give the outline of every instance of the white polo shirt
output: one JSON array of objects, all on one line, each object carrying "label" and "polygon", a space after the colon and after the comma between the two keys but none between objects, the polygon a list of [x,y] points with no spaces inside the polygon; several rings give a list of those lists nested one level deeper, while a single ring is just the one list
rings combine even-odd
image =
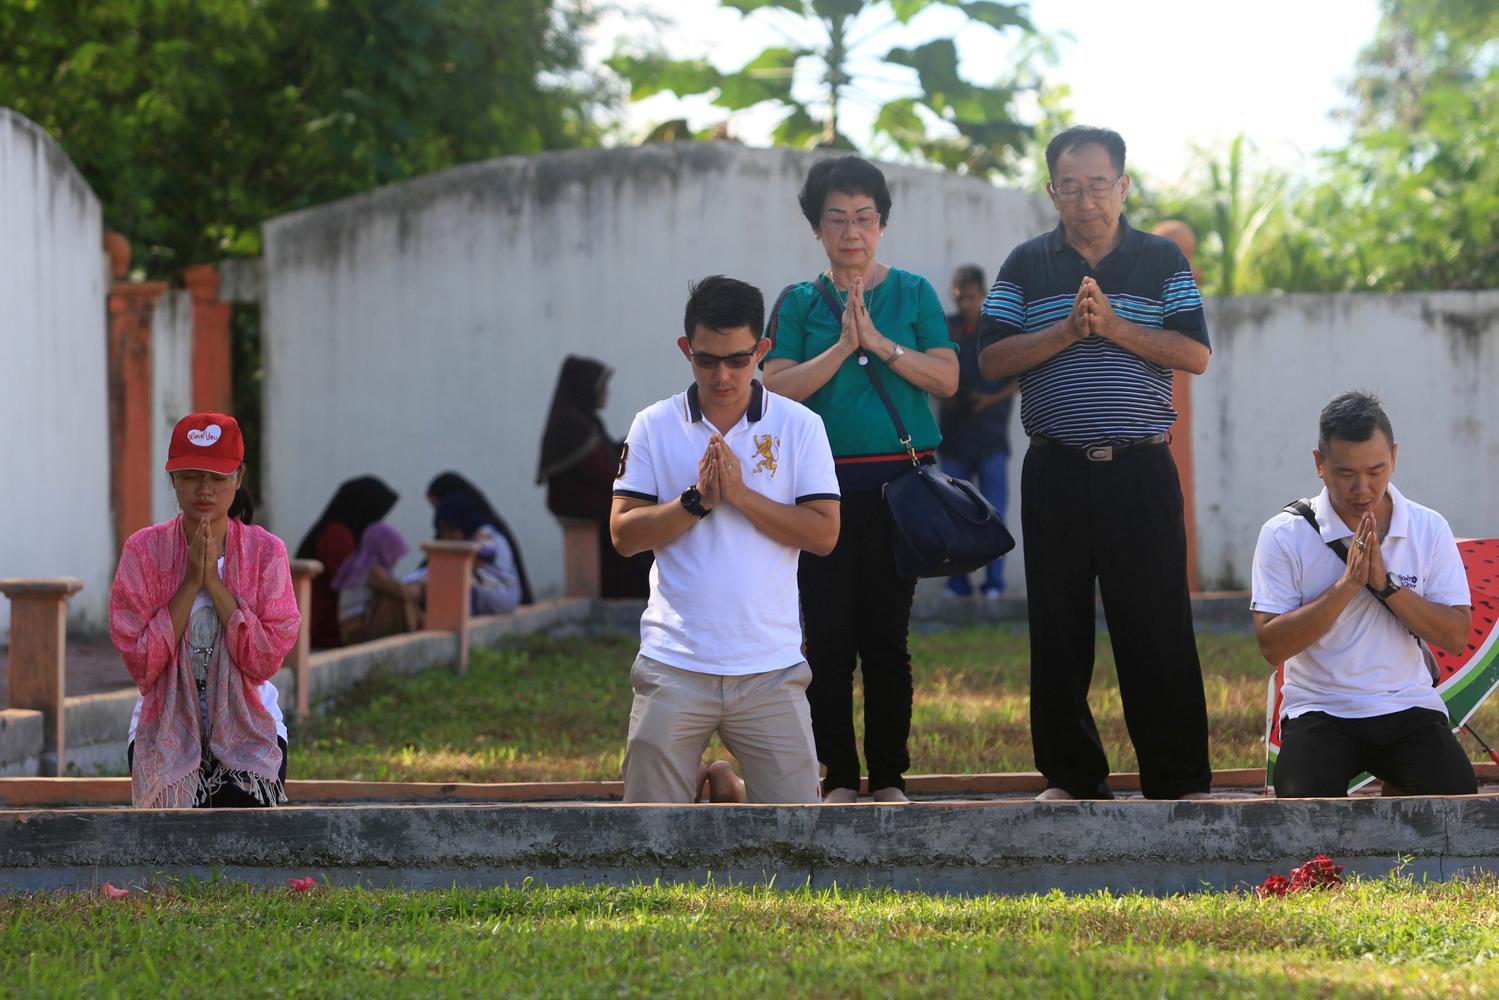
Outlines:
[{"label": "white polo shirt", "polygon": [[[722,503],[673,542],[655,550],[648,606],[641,620],[641,654],[677,668],[716,675],[742,675],[782,669],[803,661],[797,573],[800,550],[765,537],[736,509]],[[746,485],[775,501],[789,505],[840,498],[832,454],[821,418],[803,405],[767,391],[756,380],[746,414],[722,438],[738,458]],[[716,428],[703,418],[695,385],[638,413],[629,432],[613,495],[652,502],[678,502],[681,492],[697,483],[700,461]]]},{"label": "white polo shirt", "polygon": [[[1445,705],[1434,688],[1415,639],[1400,620],[1365,589],[1360,590],[1324,636],[1285,663],[1283,715],[1293,718],[1314,710],[1345,718],[1366,718],[1420,707],[1446,713]],[[1326,488],[1311,503],[1319,524],[1320,535],[1299,515],[1283,512],[1270,519],[1261,530],[1253,561],[1251,610],[1283,615],[1311,602],[1337,583],[1346,566],[1326,544],[1340,538],[1350,545],[1353,532],[1333,510]],[[1394,505],[1389,531],[1380,548],[1386,568],[1414,593],[1437,604],[1452,606],[1472,605],[1466,573],[1450,527],[1442,515],[1406,498],[1392,485],[1387,486]]]}]

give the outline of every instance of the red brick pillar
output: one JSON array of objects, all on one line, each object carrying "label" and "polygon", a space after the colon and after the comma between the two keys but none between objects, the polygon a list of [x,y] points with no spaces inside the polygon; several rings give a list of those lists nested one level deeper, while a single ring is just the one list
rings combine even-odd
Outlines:
[{"label": "red brick pillar", "polygon": [[109,292],[108,371],[111,457],[111,497],[114,514],[117,546],[121,547],[130,534],[151,523],[152,499],[151,476],[159,472],[151,468],[152,319],[155,305],[168,286],[161,282],[127,282],[129,261],[128,242],[113,232],[105,240],[114,279]]},{"label": "red brick pillar", "polygon": [[42,776],[59,776],[65,771],[65,687],[66,607],[68,599],[83,587],[82,581],[71,577],[53,578],[9,578],[0,580],[0,590],[11,602],[9,665],[9,707],[43,712],[44,738],[39,770]]},{"label": "red brick pillar", "polygon": [[[1195,492],[1195,473],[1192,440],[1192,374],[1184,371],[1174,371],[1172,402],[1179,418],[1173,428],[1170,450],[1178,470],[1184,504],[1184,517],[1187,546],[1187,568],[1189,589],[1196,593],[1199,588],[1196,547]],[[1168,220],[1153,227],[1152,232],[1170,239],[1177,244],[1191,266],[1197,244],[1195,232],[1186,223],[1179,220]],[[1201,273],[1192,265],[1192,275],[1200,288]]]},{"label": "red brick pillar", "polygon": [[460,674],[467,671],[469,658],[468,627],[470,617],[472,576],[477,555],[482,547],[480,543],[463,541],[432,541],[421,544],[428,557],[425,628],[458,632],[459,645],[457,669]]},{"label": "red brick pillar", "polygon": [[593,520],[573,518],[559,518],[564,536],[564,594],[569,597],[599,597],[601,593],[601,562],[599,544],[599,522]]},{"label": "red brick pillar", "polygon": [[192,360],[194,410],[232,413],[232,360],[230,338],[231,304],[217,301],[222,277],[212,265],[196,265],[183,270],[183,281],[192,298],[193,349]]},{"label": "red brick pillar", "polygon": [[312,626],[311,617],[311,587],[314,578],[322,573],[324,568],[320,561],[305,559],[292,559],[290,563],[296,599],[300,616],[300,624],[297,641],[292,654],[292,666],[295,688],[295,713],[298,721],[305,721],[310,715],[310,639]]}]

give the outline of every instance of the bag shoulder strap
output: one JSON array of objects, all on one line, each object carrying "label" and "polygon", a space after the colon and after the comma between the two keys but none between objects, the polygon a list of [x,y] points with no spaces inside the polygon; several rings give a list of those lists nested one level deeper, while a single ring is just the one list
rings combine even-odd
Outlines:
[{"label": "bag shoulder strap", "polygon": [[[1366,584],[1365,589],[1391,614],[1405,627],[1421,648],[1434,682],[1437,678],[1437,673],[1426,644],[1398,615],[1377,589]],[[1320,526],[1309,499],[1303,498],[1288,503],[1282,508],[1284,512],[1300,516],[1320,535]],[[1347,545],[1341,538],[1324,544],[1346,564],[1348,553]]]},{"label": "bag shoulder strap", "polygon": [[[920,462],[912,445],[912,439],[890,397],[876,368],[871,364],[867,352],[860,350],[858,354],[858,363],[866,373],[892,422],[897,432],[898,438],[914,465],[919,466]],[[813,286],[841,325],[844,310],[838,299],[828,287],[825,276],[819,275]]]},{"label": "bag shoulder strap", "polygon": [[[1308,499],[1302,498],[1287,504],[1282,511],[1301,516],[1320,535],[1320,525]],[[1346,564],[1348,556],[1348,545],[1341,539],[1335,539],[1324,544]],[[1393,609],[1389,609],[1387,602],[1374,587],[1366,584],[1365,588],[1394,615]]]}]

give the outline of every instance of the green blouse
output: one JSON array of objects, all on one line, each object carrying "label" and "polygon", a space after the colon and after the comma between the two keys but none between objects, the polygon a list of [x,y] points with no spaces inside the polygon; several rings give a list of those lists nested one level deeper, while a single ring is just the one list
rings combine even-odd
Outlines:
[{"label": "green blouse", "polygon": [[[833,454],[838,461],[904,458],[904,451],[889,416],[855,353],[845,359],[831,379],[802,402],[823,418]],[[918,275],[892,267],[879,285],[865,292],[864,299],[875,327],[886,337],[910,351],[924,351],[934,348],[958,349],[950,336],[941,302],[929,281]],[[841,324],[811,282],[801,282],[785,288],[772,311],[765,332],[772,345],[764,361],[783,357],[799,363],[822,354],[839,340]],[[926,392],[890,370],[882,370],[880,376],[918,451],[935,449],[942,439]],[[869,364],[888,368],[883,361],[870,354]],[[834,291],[846,302],[846,294]]]}]

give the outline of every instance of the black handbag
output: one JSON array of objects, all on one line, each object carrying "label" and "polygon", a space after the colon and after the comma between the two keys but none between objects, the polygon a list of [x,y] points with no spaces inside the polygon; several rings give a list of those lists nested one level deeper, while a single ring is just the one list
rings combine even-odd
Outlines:
[{"label": "black handbag", "polygon": [[[936,466],[920,462],[907,431],[874,366],[869,363],[868,354],[860,350],[857,360],[872,382],[912,463],[885,484],[882,491],[888,510],[896,571],[903,578],[938,577],[970,573],[1011,551],[1016,543],[993,506],[970,482],[946,474]],[[821,276],[813,285],[841,324],[843,309]]]}]

